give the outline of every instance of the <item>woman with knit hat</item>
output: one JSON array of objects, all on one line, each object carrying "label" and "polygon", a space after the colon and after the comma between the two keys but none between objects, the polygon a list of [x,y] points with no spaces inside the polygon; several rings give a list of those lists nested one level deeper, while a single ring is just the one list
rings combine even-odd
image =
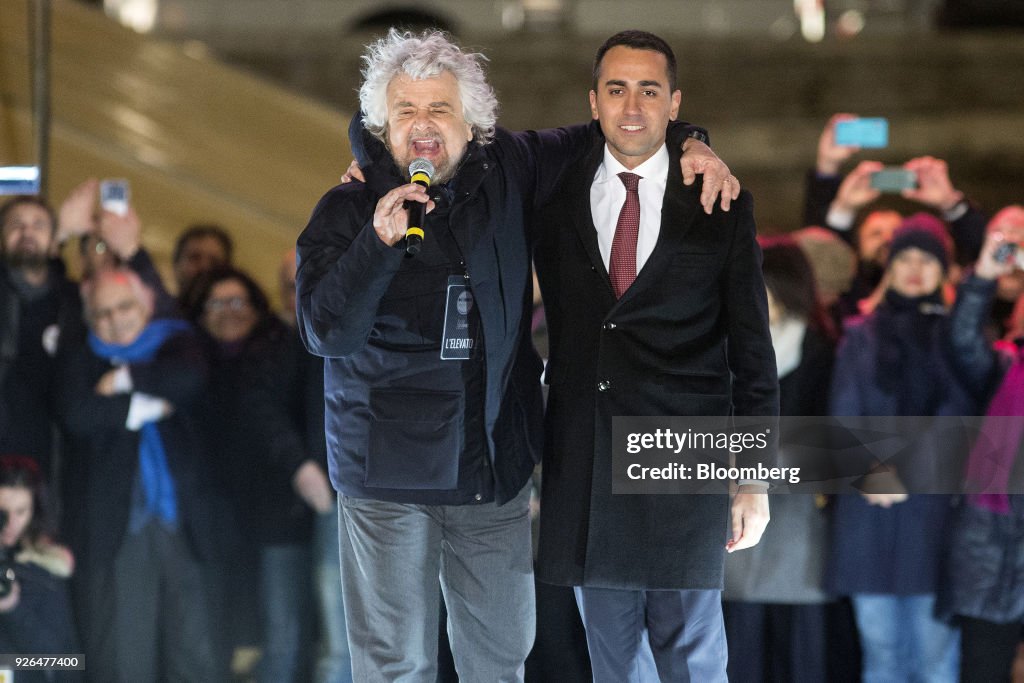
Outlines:
[{"label": "woman with knit hat", "polygon": [[[940,564],[950,511],[950,495],[907,494],[898,483],[877,492],[837,496],[833,524],[833,539],[826,571],[826,587],[838,595],[851,595],[863,653],[863,681],[919,681],[957,681],[958,630],[935,615]],[[951,364],[948,343],[949,324],[941,293],[949,258],[947,231],[939,220],[921,212],[905,219],[893,236],[886,273],[887,285],[882,302],[872,313],[849,324],[837,352],[830,403],[831,413],[837,416],[933,416],[973,414],[975,404]],[[922,451],[937,445],[925,435],[917,441],[929,444]]]}]

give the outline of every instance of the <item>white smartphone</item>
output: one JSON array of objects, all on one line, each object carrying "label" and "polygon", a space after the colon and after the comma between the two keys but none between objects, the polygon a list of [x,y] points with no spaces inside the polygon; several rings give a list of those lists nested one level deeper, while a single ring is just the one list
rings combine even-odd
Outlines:
[{"label": "white smartphone", "polygon": [[103,179],[100,184],[100,201],[102,209],[123,216],[127,214],[129,205],[130,195],[130,190],[128,180],[124,179]]}]

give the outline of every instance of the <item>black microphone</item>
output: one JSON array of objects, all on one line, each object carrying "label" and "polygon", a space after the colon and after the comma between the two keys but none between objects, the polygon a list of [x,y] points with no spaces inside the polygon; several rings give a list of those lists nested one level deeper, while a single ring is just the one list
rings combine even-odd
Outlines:
[{"label": "black microphone", "polygon": [[[406,241],[406,255],[415,256],[420,250],[425,233],[423,228],[426,214],[426,204],[415,201],[406,201],[405,206],[408,212],[408,225],[405,237]],[[411,182],[418,184],[428,190],[435,171],[433,164],[425,158],[416,158],[409,164],[409,171]]]}]

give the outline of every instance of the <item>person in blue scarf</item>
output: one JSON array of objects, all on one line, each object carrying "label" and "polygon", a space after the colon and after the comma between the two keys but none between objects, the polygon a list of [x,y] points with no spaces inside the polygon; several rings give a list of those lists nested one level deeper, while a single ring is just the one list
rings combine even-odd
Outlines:
[{"label": "person in blue scarf", "polygon": [[83,497],[71,515],[76,521],[69,533],[83,566],[76,588],[79,626],[83,636],[90,678],[97,681],[214,680],[202,563],[215,555],[212,530],[218,518],[207,472],[207,454],[195,436],[194,413],[204,393],[206,371],[201,350],[189,325],[181,320],[153,319],[153,294],[130,269],[113,269],[96,273],[82,288],[89,333],[85,343],[66,351],[61,359],[59,411],[69,439],[70,457],[79,458],[86,473]]}]

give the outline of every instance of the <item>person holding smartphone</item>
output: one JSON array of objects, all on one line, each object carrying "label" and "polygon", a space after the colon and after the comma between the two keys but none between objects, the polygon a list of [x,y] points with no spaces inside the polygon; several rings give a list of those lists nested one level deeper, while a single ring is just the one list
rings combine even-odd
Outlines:
[{"label": "person holding smartphone", "polygon": [[46,200],[34,195],[13,196],[0,206],[0,453],[19,453],[33,459],[43,473],[50,473],[53,447],[52,394],[56,380],[54,358],[60,343],[84,336],[81,305],[76,285],[67,277],[63,262],[55,258],[57,226],[56,216]]},{"label": "person holding smartphone", "polygon": [[[33,459],[17,455],[0,455],[0,584],[0,653],[56,653],[73,654],[79,652],[73,621],[68,582],[74,568],[74,558],[67,548],[55,542],[50,532],[45,490],[41,471]],[[52,678],[43,671],[24,671],[17,674],[17,682],[50,681],[72,682],[81,680],[81,672],[59,672]]]},{"label": "person holding smartphone", "polygon": [[[952,319],[952,357],[962,375],[975,381],[974,389],[986,405],[986,419],[980,430],[987,438],[978,440],[971,450],[965,475],[970,493],[963,498],[952,529],[950,558],[943,587],[950,611],[958,617],[962,627],[960,679],[963,683],[1009,680],[1024,618],[1024,560],[1019,551],[1020,529],[1024,527],[1024,495],[1010,495],[1010,491],[1021,491],[1024,461],[1024,336],[1017,334],[992,346],[986,335],[986,321],[997,292],[998,280],[1021,268],[1015,257],[998,257],[1001,251],[1017,251],[1024,242],[1024,207],[1017,205],[1004,208],[992,219],[980,256],[972,274],[961,283]],[[982,481],[990,484],[981,491],[975,486]]]}]

